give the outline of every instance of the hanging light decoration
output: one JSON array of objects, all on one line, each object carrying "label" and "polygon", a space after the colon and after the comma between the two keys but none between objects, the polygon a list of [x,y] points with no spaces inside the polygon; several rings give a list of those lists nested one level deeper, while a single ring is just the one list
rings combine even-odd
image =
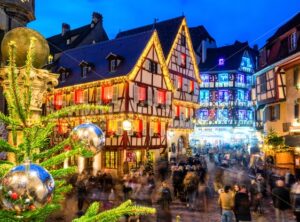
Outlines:
[{"label": "hanging light decoration", "polygon": [[123,124],[123,130],[128,131],[130,131],[132,128],[132,124],[130,120],[126,119],[124,120],[122,126]]}]

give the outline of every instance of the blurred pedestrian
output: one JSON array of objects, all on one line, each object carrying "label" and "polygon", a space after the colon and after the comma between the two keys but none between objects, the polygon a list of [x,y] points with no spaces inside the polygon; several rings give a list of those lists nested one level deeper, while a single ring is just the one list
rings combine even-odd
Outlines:
[{"label": "blurred pedestrian", "polygon": [[196,209],[195,208],[195,201],[198,188],[199,179],[196,173],[194,172],[188,172],[185,177],[183,183],[184,189],[186,196],[187,202],[187,207],[192,210]]},{"label": "blurred pedestrian", "polygon": [[292,185],[291,190],[291,201],[293,209],[294,214],[297,222],[300,222],[300,178],[297,178],[296,182]]},{"label": "blurred pedestrian", "polygon": [[221,191],[219,196],[218,203],[220,205],[222,212],[221,218],[221,222],[233,222],[234,213],[233,215],[233,213],[234,201],[232,193],[231,188],[230,186],[226,186],[225,185],[224,190]]},{"label": "blurred pedestrian", "polygon": [[76,185],[77,187],[77,191],[78,207],[78,214],[81,215],[82,215],[82,211],[86,196],[87,195],[86,188],[84,181],[85,180],[79,180]]},{"label": "blurred pedestrian", "polygon": [[246,187],[247,186],[242,185],[238,193],[236,193],[234,201],[234,211],[236,218],[236,222],[249,221],[251,221],[250,204],[248,193]]},{"label": "blurred pedestrian", "polygon": [[275,187],[272,191],[272,195],[273,203],[275,210],[276,222],[286,222],[286,210],[290,208],[290,195],[288,189],[286,188],[283,180],[278,180],[276,183],[276,189]]}]

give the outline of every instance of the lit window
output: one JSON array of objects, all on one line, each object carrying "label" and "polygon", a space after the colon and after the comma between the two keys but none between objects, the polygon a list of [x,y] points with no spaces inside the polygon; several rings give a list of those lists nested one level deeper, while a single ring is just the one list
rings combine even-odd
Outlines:
[{"label": "lit window", "polygon": [[180,115],[180,106],[175,106],[175,117],[179,117]]},{"label": "lit window", "polygon": [[134,123],[134,130],[137,135],[135,136],[140,137],[142,136],[143,128],[143,121],[141,120],[135,120]]},{"label": "lit window", "polygon": [[116,71],[117,60],[115,59],[111,59],[110,61],[110,65],[109,69],[110,67],[110,72],[112,72]]},{"label": "lit window", "polygon": [[192,79],[190,82],[190,93],[193,93],[194,91],[194,81]]},{"label": "lit window", "polygon": [[115,169],[117,168],[117,151],[105,151],[105,166],[106,168]]},{"label": "lit window", "polygon": [[200,109],[198,112],[198,118],[201,120],[207,120],[209,115],[208,114],[208,110],[206,109]]},{"label": "lit window", "polygon": [[190,118],[190,109],[189,108],[185,108],[185,118],[188,119]]},{"label": "lit window", "polygon": [[82,78],[86,78],[89,68],[88,66],[82,66],[81,75]]},{"label": "lit window", "polygon": [[200,90],[200,101],[202,102],[210,100],[209,99],[209,90]]},{"label": "lit window", "polygon": [[225,62],[224,58],[219,58],[218,63],[219,66],[223,66]]},{"label": "lit window", "polygon": [[183,77],[182,76],[178,76],[178,89],[182,89],[183,83]]},{"label": "lit window", "polygon": [[81,89],[77,89],[79,90],[75,90],[75,104],[82,104],[83,102],[83,90]]},{"label": "lit window", "polygon": [[222,120],[223,121],[228,119],[228,109],[219,109],[217,112],[217,116],[218,120]]},{"label": "lit window", "polygon": [[245,92],[242,90],[237,90],[237,100],[242,101],[246,100],[245,99]]},{"label": "lit window", "polygon": [[186,54],[182,53],[181,54],[181,62],[180,66],[183,68],[186,68],[186,62],[187,58]]},{"label": "lit window", "polygon": [[219,74],[218,75],[218,82],[223,83],[229,82],[227,81],[229,80],[228,73],[221,73]]},{"label": "lit window", "polygon": [[292,51],[296,49],[297,47],[297,36],[296,32],[294,32],[290,35],[289,35],[288,39],[288,43],[289,51]]},{"label": "lit window", "polygon": [[117,131],[118,125],[118,121],[116,120],[114,120],[110,119],[112,120],[107,120],[107,130],[106,130],[107,132],[107,136],[113,136]]},{"label": "lit window", "polygon": [[208,113],[209,115],[208,119],[209,117],[209,120],[214,120],[216,116],[216,112],[215,109],[210,109]]},{"label": "lit window", "polygon": [[238,116],[239,120],[246,120],[246,110],[238,110]]},{"label": "lit window", "polygon": [[147,92],[146,87],[139,87],[139,92],[138,97],[139,95],[139,101],[143,101],[142,102],[146,101],[147,96],[146,93]]},{"label": "lit window", "polygon": [[222,102],[228,102],[229,98],[229,94],[227,90],[220,90],[219,93],[219,101]]},{"label": "lit window", "polygon": [[112,101],[113,91],[113,87],[111,86],[105,86],[107,87],[102,87],[102,100],[104,103],[108,103]]},{"label": "lit window", "polygon": [[60,93],[58,93],[54,95],[54,106],[55,110],[58,110],[62,108],[62,94]]},{"label": "lit window", "polygon": [[237,82],[241,83],[245,83],[244,78],[245,76],[242,74],[238,74],[237,77]]},{"label": "lit window", "polygon": [[207,83],[209,82],[209,75],[207,74],[201,74],[201,76],[202,82]]},{"label": "lit window", "polygon": [[158,95],[158,100],[157,98],[158,104],[166,104],[166,91],[164,91],[158,90],[157,97]]},{"label": "lit window", "polygon": [[161,122],[157,121],[159,122],[154,123],[154,129],[153,127],[154,136],[159,136],[157,137],[161,136]]}]

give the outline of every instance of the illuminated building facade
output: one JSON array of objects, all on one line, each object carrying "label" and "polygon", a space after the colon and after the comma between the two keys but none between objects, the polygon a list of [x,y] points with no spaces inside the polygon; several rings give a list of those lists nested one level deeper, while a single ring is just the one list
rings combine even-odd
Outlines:
[{"label": "illuminated building facade", "polygon": [[300,146],[299,136],[297,136],[300,132],[300,114],[299,110],[300,98],[300,36],[300,13],[299,13],[277,30],[267,41],[264,47],[260,51],[259,70],[255,74],[255,87],[253,91],[253,99],[256,104],[256,128],[263,134],[267,134],[268,130],[274,129],[279,136],[284,136],[286,144],[293,147]]},{"label": "illuminated building facade", "polygon": [[200,108],[197,112],[197,124],[195,132],[193,135],[193,142],[203,145],[220,146],[227,144],[250,144],[252,139],[254,119],[254,112],[251,97],[252,80],[256,65],[256,51],[249,47],[248,43],[242,43],[237,41],[232,45],[216,48],[211,48],[207,49],[207,57],[205,61],[199,63],[202,82],[200,86],[200,93],[199,98],[200,104]]}]

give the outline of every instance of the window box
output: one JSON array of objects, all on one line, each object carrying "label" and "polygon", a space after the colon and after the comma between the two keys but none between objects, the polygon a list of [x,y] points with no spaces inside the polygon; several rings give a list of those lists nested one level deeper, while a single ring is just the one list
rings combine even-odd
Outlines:
[{"label": "window box", "polygon": [[160,133],[154,133],[152,137],[155,138],[160,138]]},{"label": "window box", "polygon": [[174,119],[175,120],[180,120],[180,117],[179,116],[175,116]]},{"label": "window box", "polygon": [[166,104],[159,104],[158,103],[157,108],[164,109],[166,108]]},{"label": "window box", "polygon": [[141,138],[142,136],[142,132],[135,132],[137,131],[133,132],[133,137]]},{"label": "window box", "polygon": [[138,104],[138,106],[145,107],[149,106],[148,105],[147,101],[139,101]]},{"label": "window box", "polygon": [[190,121],[190,117],[187,117],[185,120],[185,122],[189,122]]},{"label": "window box", "polygon": [[190,95],[194,95],[194,90],[193,90],[189,92]]}]

